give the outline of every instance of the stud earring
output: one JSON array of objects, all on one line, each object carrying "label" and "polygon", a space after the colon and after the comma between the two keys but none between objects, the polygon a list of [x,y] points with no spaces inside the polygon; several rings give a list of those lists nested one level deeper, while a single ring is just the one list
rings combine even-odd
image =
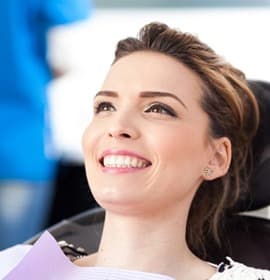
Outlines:
[{"label": "stud earring", "polygon": [[213,174],[213,170],[208,167],[205,167],[203,171],[203,173],[205,177],[209,177]]}]

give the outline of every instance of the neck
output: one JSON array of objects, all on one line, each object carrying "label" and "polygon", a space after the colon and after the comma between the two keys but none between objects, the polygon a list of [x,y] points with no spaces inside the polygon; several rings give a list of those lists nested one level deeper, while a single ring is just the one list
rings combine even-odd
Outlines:
[{"label": "neck", "polygon": [[196,258],[190,251],[187,246],[185,237],[187,213],[184,211],[177,212],[182,214],[175,218],[175,208],[172,213],[163,211],[154,216],[148,217],[136,215],[132,216],[125,216],[109,212],[106,215],[103,233],[96,261],[96,266],[104,266],[143,271],[152,272],[174,276],[182,270],[183,272],[188,269],[190,262],[194,263]]}]

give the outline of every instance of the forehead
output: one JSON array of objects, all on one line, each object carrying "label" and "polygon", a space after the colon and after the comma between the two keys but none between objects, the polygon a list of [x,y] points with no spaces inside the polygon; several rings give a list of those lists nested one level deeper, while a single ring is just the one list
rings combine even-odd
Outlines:
[{"label": "forehead", "polygon": [[191,70],[177,59],[165,54],[151,51],[138,51],[121,58],[115,63],[111,67],[106,77],[102,88],[105,89],[120,91],[125,90],[127,86],[131,91],[154,90],[160,90],[172,92],[176,94],[179,93],[196,93],[200,97],[202,90],[202,83],[199,77]]}]

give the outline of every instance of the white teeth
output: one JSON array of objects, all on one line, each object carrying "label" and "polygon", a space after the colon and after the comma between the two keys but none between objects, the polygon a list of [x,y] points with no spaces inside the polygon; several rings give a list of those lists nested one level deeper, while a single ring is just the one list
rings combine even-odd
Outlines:
[{"label": "white teeth", "polygon": [[105,167],[122,168],[144,168],[148,165],[146,161],[135,157],[126,156],[118,155],[108,155],[104,157],[103,162],[103,163]]},{"label": "white teeth", "polygon": [[139,162],[137,158],[132,158],[130,164],[133,168],[134,166],[134,168],[139,167]]}]

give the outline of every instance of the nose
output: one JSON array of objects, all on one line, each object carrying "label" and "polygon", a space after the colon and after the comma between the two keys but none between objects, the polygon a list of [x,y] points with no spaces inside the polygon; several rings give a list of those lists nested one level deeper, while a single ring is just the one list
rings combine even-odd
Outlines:
[{"label": "nose", "polygon": [[123,131],[119,131],[111,129],[110,128],[109,135],[110,137],[117,138],[133,138],[131,133],[124,130]]},{"label": "nose", "polygon": [[133,139],[133,140],[138,138],[140,134],[137,125],[132,121],[126,118],[117,118],[112,122],[110,123],[108,131],[108,136],[113,138],[120,139]]}]

